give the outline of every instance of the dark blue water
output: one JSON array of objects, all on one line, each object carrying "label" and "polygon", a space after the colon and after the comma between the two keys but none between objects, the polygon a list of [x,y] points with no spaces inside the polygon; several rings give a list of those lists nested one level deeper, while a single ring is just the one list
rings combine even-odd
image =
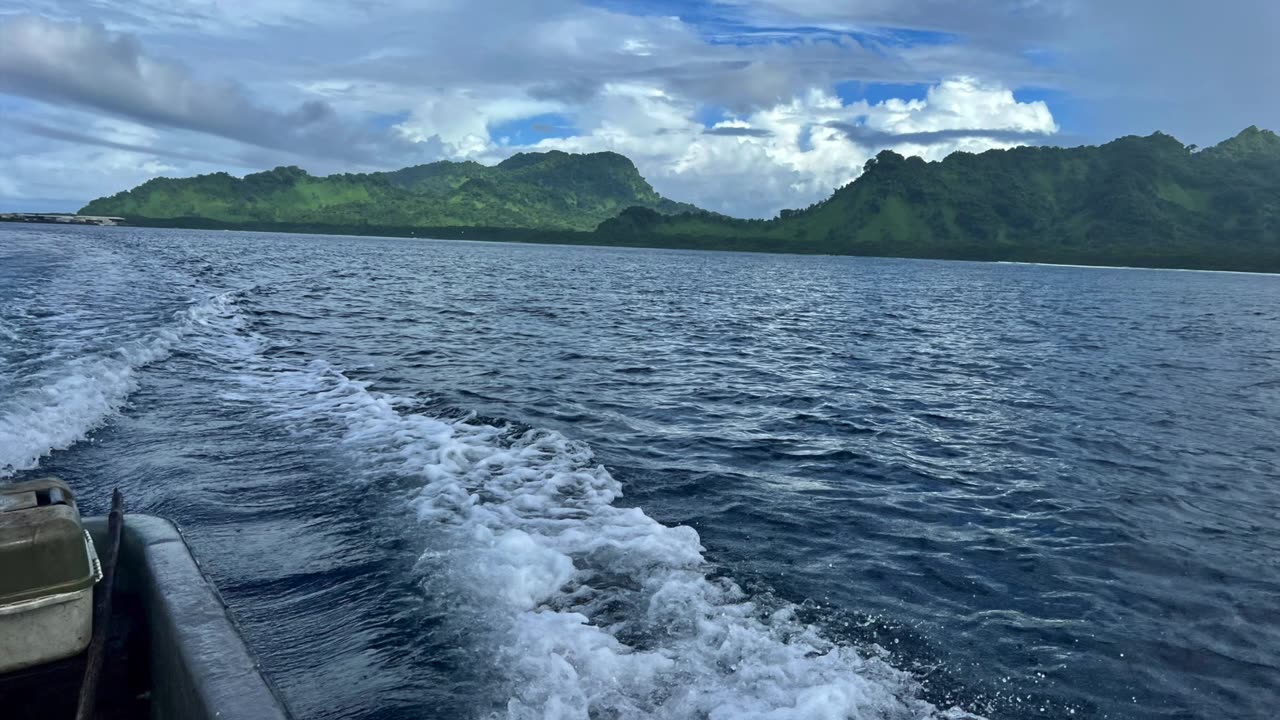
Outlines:
[{"label": "dark blue water", "polygon": [[1280,703],[1280,277],[1222,274],[154,230],[0,226],[0,478],[55,472],[71,482],[92,511],[119,485],[135,511],[166,515],[180,523],[300,718],[962,718],[1274,718]]}]

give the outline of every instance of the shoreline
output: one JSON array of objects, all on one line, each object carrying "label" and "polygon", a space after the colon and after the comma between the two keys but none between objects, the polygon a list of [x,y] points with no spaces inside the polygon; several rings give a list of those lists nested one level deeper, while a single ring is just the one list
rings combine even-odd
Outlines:
[{"label": "shoreline", "polygon": [[605,241],[596,232],[576,230],[550,230],[515,228],[465,227],[419,228],[388,226],[323,226],[284,224],[274,227],[269,223],[238,226],[211,220],[183,223],[123,217],[121,223],[103,224],[87,222],[3,220],[0,224],[36,224],[73,225],[79,227],[107,227],[246,232],[266,234],[286,234],[421,240],[464,241],[574,247],[579,246],[631,249],[650,249],[802,256],[848,257],[1055,267],[1217,273],[1264,276],[1280,276],[1280,266],[1273,270],[1246,270],[1231,268],[1204,268],[1156,264],[1116,264],[1038,260],[1018,260],[939,256],[878,254],[849,252],[841,253],[790,246],[792,241],[742,238],[742,247],[724,247],[725,238],[703,239],[680,236],[656,237],[634,237],[621,241]]}]

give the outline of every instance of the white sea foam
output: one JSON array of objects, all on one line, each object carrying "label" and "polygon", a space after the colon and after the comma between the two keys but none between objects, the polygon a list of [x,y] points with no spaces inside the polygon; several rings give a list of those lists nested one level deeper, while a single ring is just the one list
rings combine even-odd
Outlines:
[{"label": "white sea foam", "polygon": [[0,478],[9,477],[20,471],[36,469],[42,459],[54,451],[65,449],[84,439],[121,409],[137,386],[137,374],[141,368],[165,358],[191,330],[209,322],[210,318],[228,312],[228,295],[218,295],[199,302],[176,314],[173,324],[158,330],[146,338],[124,343],[110,352],[93,353],[68,359],[42,373],[42,382],[6,398],[0,398]]},{"label": "white sea foam", "polygon": [[136,387],[138,369],[166,357],[179,342],[218,360],[253,390],[243,397],[275,403],[280,421],[318,442],[330,437],[362,465],[366,482],[387,478],[414,489],[411,504],[427,535],[437,539],[423,563],[426,584],[467,600],[472,639],[508,681],[498,692],[506,702],[500,716],[518,720],[574,718],[671,718],[785,720],[842,720],[852,718],[972,718],[959,709],[940,710],[920,699],[918,683],[873,651],[833,642],[795,618],[793,606],[757,603],[730,580],[711,578],[696,530],[661,525],[639,509],[616,506],[622,487],[593,457],[589,447],[554,432],[494,426],[470,419],[444,419],[413,411],[411,401],[380,393],[321,361],[301,367],[257,355],[267,341],[247,331],[230,294],[198,303],[149,340],[71,362],[56,379],[4,403],[0,424],[0,476],[36,466],[44,455],[77,442],[121,408]]},{"label": "white sea foam", "polygon": [[264,363],[261,371],[244,377],[246,382],[267,386],[280,405],[279,420],[302,433],[329,433],[364,466],[366,481],[388,478],[416,488],[411,504],[430,535],[447,538],[424,558],[426,584],[469,599],[473,641],[484,646],[506,679],[504,716],[512,719],[605,718],[679,718],[785,720],[869,718],[972,718],[960,709],[941,710],[920,699],[918,682],[893,667],[875,651],[832,642],[795,617],[795,608],[785,604],[763,607],[730,581],[710,577],[696,530],[661,525],[639,509],[615,506],[622,487],[593,457],[590,448],[554,432],[496,427],[470,419],[448,420],[410,411],[410,402],[379,393],[322,362],[293,370]]}]

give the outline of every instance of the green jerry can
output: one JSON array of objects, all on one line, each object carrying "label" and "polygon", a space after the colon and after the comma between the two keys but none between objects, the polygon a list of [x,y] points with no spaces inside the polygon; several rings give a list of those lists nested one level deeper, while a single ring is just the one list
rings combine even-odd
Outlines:
[{"label": "green jerry can", "polygon": [[69,487],[54,478],[0,485],[0,674],[76,655],[87,647],[92,633],[94,584],[101,578],[101,568],[91,538],[82,526],[80,515]]}]

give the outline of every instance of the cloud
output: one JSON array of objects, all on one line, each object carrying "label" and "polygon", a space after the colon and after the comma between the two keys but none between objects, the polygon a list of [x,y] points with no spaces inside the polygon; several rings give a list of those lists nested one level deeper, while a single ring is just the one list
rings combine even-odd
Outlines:
[{"label": "cloud", "polygon": [[830,92],[814,89],[794,99],[742,114],[707,128],[698,119],[699,104],[653,85],[609,84],[575,115],[575,125],[584,131],[578,137],[545,139],[525,149],[559,149],[577,152],[612,150],[630,156],[659,192],[714,210],[737,216],[769,216],[783,208],[805,206],[821,199],[859,175],[866,161],[885,148],[935,161],[956,150],[976,151],[1011,147],[1044,139],[1059,129],[1044,102],[1019,102],[1007,88],[961,76],[937,83],[920,100],[889,100],[879,103],[845,102]]},{"label": "cloud", "polygon": [[1001,134],[1017,137],[1028,134],[1052,134],[1059,129],[1044,101],[1019,102],[1011,91],[997,84],[981,81],[972,77],[960,76],[945,80],[929,88],[924,99],[908,101],[893,99],[868,107],[864,122],[855,127],[865,131],[867,138],[886,138],[915,136],[920,139],[945,140],[948,134],[953,138],[972,136],[994,137]]},{"label": "cloud", "polygon": [[827,126],[841,131],[853,142],[868,146],[888,146],[898,144],[906,144],[927,146],[950,145],[962,140],[984,140],[1003,143],[1035,143],[1041,133],[1034,131],[983,129],[958,129],[895,133],[877,130],[862,125],[837,122],[829,122]]},{"label": "cloud", "polygon": [[[628,154],[663,193],[735,214],[761,215],[814,201],[855,176],[866,159],[884,147],[934,160],[953,152],[1060,140],[1059,121],[1073,138],[1096,141],[1160,128],[1203,145],[1280,115],[1280,95],[1268,92],[1280,57],[1273,30],[1280,25],[1280,4],[1264,0],[1234,0],[1230,3],[1086,0],[649,0],[640,4],[601,0],[334,0],[320,4],[303,0],[21,0],[28,18],[0,8],[0,110],[23,141],[0,150],[8,183],[78,193],[91,187],[53,165],[91,147],[111,168],[148,161],[188,174],[219,158],[248,171],[290,161],[317,172],[395,167],[442,157],[496,162],[521,149],[614,150]],[[929,86],[927,95],[860,103],[849,87]],[[95,123],[107,117],[155,130],[154,137],[122,138]],[[557,138],[510,130],[549,115],[566,119]],[[5,95],[39,100],[46,113],[4,105]],[[1052,103],[1018,102],[1029,89]],[[215,80],[201,68],[215,68],[233,80]],[[138,175],[121,170],[116,190]]]},{"label": "cloud", "polygon": [[217,159],[207,156],[132,142],[117,141],[62,127],[22,120],[0,120],[0,125],[7,124],[13,128],[31,134],[51,139],[143,154],[208,163],[218,163]]},{"label": "cloud", "polygon": [[406,120],[394,126],[394,130],[408,142],[417,143],[429,142],[436,145],[437,153],[445,157],[458,159],[471,158],[484,154],[495,146],[489,132],[490,127],[510,121],[561,111],[566,106],[554,101],[534,99],[507,92],[485,92],[457,89],[419,100]]},{"label": "cloud", "polygon": [[759,138],[770,137],[773,135],[772,131],[760,128],[729,126],[716,126],[702,130],[704,135],[730,136],[733,137],[755,137]]},{"label": "cloud", "polygon": [[1272,0],[1234,0],[1220,3],[1158,0],[856,0],[716,0],[716,5],[744,26],[762,25],[794,32],[809,28],[862,33],[902,47],[888,54],[911,71],[925,77],[961,73],[997,80],[1011,86],[1030,85],[1055,88],[1069,98],[1080,126],[1072,130],[1095,142],[1121,135],[1163,130],[1191,143],[1213,144],[1251,124],[1275,124],[1280,116],[1280,93],[1272,92],[1280,62],[1280,4]]},{"label": "cloud", "polygon": [[386,9],[397,6],[412,7],[413,0],[378,0],[374,3],[357,0],[328,0],[321,2],[306,0],[252,0],[228,2],[224,0],[60,0],[30,0],[25,13],[33,12],[67,21],[81,18],[88,12],[93,12],[113,28],[139,32],[168,32],[197,31],[203,33],[231,33],[257,29],[288,26],[314,29],[326,26],[345,24],[369,19],[372,9]]},{"label": "cloud", "polygon": [[155,130],[130,123],[111,120],[76,117],[83,120],[84,133],[71,133],[92,138],[93,143],[85,144],[78,138],[49,137],[62,134],[47,124],[31,123],[37,128],[54,129],[51,133],[30,133],[31,127],[19,128],[22,132],[7,133],[3,151],[0,155],[0,204],[9,210],[38,209],[74,211],[92,198],[112,193],[159,175],[176,175],[182,170],[210,172],[219,166],[155,157],[147,147],[158,136]]},{"label": "cloud", "polygon": [[778,0],[716,0],[717,5],[736,11],[738,17],[750,24],[781,28],[807,27],[843,31],[858,31],[892,43],[906,42],[903,32],[931,32],[939,35],[924,40],[950,43],[956,36],[973,37],[1000,44],[1016,41],[1017,45],[1024,46],[1052,35],[1059,23],[1073,15],[1079,0],[988,0],[978,3],[965,0]]},{"label": "cloud", "polygon": [[[7,102],[0,95],[0,134],[6,139],[0,146],[0,205],[9,210],[27,209],[73,211],[93,198],[116,193],[157,176],[182,177],[219,171],[244,174],[297,159],[292,156],[223,139],[148,125],[79,109]],[[327,172],[345,169],[345,162],[324,167],[324,163],[307,163]]]},{"label": "cloud", "polygon": [[345,27],[339,42],[349,47],[352,58],[325,68],[326,80],[342,79],[354,84],[433,94],[450,88],[479,92],[495,89],[564,104],[586,103],[608,83],[649,84],[739,113],[774,105],[814,87],[829,88],[840,82],[933,82],[954,74],[972,74],[999,80],[1039,78],[1044,74],[1018,52],[953,52],[941,72],[933,55],[911,55],[874,37],[832,33],[815,36],[788,31],[777,38],[744,28],[710,38],[706,27],[676,15],[685,13],[636,10],[633,14],[568,1],[516,4],[476,0],[467,3],[435,2],[409,15],[384,17],[379,28]]},{"label": "cloud", "polygon": [[48,102],[70,104],[113,114],[146,124],[201,132],[262,147],[311,156],[338,156],[355,163],[375,163],[394,143],[388,138],[378,137],[342,122],[329,104],[311,99],[283,112],[258,106],[241,85],[230,81],[214,82],[198,78],[184,65],[147,56],[133,36],[110,33],[100,26],[81,23],[58,23],[38,17],[18,17],[0,24],[0,91]]},{"label": "cloud", "polygon": [[1080,98],[1085,119],[1099,137],[1164,130],[1185,141],[1205,145],[1215,143],[1251,124],[1280,125],[1280,94],[1275,91],[1280,63],[1280,4],[1270,0],[1233,0],[1229,2],[1166,2],[1155,0],[1131,0],[1107,3],[1100,0],[1082,0],[1074,22],[1064,28],[1058,51],[1070,80],[1066,86]]}]

